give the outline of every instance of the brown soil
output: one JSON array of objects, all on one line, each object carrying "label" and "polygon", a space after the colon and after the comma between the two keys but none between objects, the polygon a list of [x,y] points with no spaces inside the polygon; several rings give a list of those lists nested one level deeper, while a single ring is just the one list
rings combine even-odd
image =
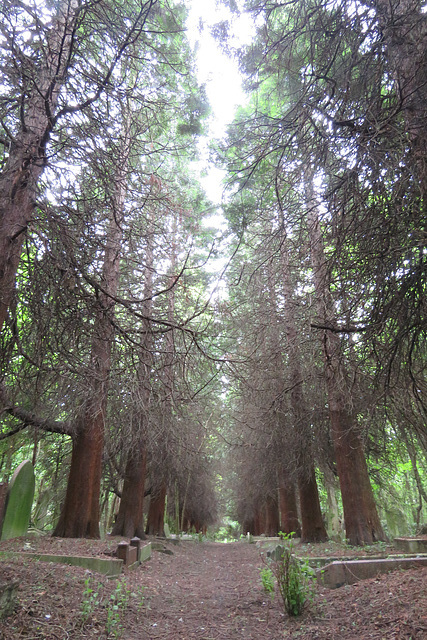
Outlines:
[{"label": "brown soil", "polygon": [[[317,585],[315,598],[301,618],[291,619],[284,613],[278,594],[272,601],[262,588],[258,570],[264,565],[258,547],[243,542],[226,544],[190,541],[173,545],[170,541],[164,546],[171,554],[154,552],[151,560],[123,575],[123,592],[127,592],[127,604],[114,609],[114,595],[118,593],[118,582],[80,568],[20,559],[0,563],[0,581],[14,578],[20,582],[17,612],[0,622],[0,640],[67,640],[119,638],[123,640],[173,640],[178,639],[219,640],[250,639],[349,640],[421,640],[427,638],[427,569],[400,571],[336,590],[329,590]],[[119,539],[110,539],[106,542],[44,538],[21,538],[1,543],[0,550],[12,549],[56,553],[105,556],[112,555]],[[329,543],[322,545],[311,545],[298,549],[299,555],[353,555],[360,552]],[[108,610],[110,614],[110,632],[108,636]],[[366,555],[379,550],[367,549]],[[85,605],[88,616],[83,620]]]}]

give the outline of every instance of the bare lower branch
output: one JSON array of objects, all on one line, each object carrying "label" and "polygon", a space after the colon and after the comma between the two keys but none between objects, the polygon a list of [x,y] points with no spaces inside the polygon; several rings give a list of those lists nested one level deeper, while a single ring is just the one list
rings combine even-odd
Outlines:
[{"label": "bare lower branch", "polygon": [[48,432],[72,436],[73,432],[71,424],[66,422],[56,421],[44,418],[13,404],[8,399],[4,385],[0,384],[0,403],[4,405],[2,411],[21,421],[21,425],[5,433],[0,434],[0,441],[11,436],[29,426],[33,426]]}]

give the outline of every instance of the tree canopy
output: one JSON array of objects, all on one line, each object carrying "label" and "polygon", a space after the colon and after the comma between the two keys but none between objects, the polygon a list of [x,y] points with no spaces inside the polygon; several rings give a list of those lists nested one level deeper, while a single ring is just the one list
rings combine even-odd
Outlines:
[{"label": "tree canopy", "polygon": [[[206,89],[196,78],[197,48],[193,50],[186,31],[187,3],[161,0],[28,2],[3,2],[0,32],[0,461],[5,482],[18,462],[29,457],[36,468],[37,496],[32,523],[37,528],[68,537],[98,537],[103,530],[126,536],[163,533],[165,518],[174,529],[205,532],[225,520],[238,521],[243,533],[299,532],[307,542],[343,535],[353,544],[368,544],[421,527],[426,501],[426,247],[427,15],[422,1],[226,1],[231,22],[211,27],[219,45],[238,63],[248,101],[238,107],[223,139],[210,141],[211,162],[226,173],[223,203],[210,203],[193,168],[201,139],[207,136],[210,113]],[[254,36],[249,45],[235,46],[231,17],[243,11],[253,18]],[[222,237],[205,216],[216,208],[227,223]]]}]

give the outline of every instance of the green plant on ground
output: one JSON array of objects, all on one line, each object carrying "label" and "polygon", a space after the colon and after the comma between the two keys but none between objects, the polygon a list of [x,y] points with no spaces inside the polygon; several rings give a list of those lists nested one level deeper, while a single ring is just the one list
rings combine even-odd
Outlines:
[{"label": "green plant on ground", "polygon": [[267,559],[268,568],[276,579],[279,592],[283,601],[285,610],[289,616],[298,616],[302,614],[303,610],[307,603],[312,601],[314,597],[315,583],[315,571],[308,563],[308,561],[302,561],[296,558],[293,552],[293,543],[291,538],[292,534],[286,535],[281,534],[286,545],[281,559],[277,560]]},{"label": "green plant on ground", "polygon": [[307,602],[312,600],[314,596],[314,584],[315,572],[308,564],[308,562],[302,562],[293,555],[289,549],[285,549],[283,556],[282,561],[276,563],[276,577],[280,594],[282,598],[286,612],[291,616],[297,616],[301,615]]},{"label": "green plant on ground", "polygon": [[130,597],[134,599],[136,603],[137,610],[141,612],[145,605],[145,601],[144,590],[145,588],[146,587],[142,586],[135,592],[130,593]]},{"label": "green plant on ground", "polygon": [[95,589],[90,576],[88,576],[84,581],[85,588],[82,595],[81,608],[81,621],[82,625],[85,625],[89,618],[93,613],[100,603],[100,598],[98,589]]},{"label": "green plant on ground", "polygon": [[272,571],[269,567],[264,567],[260,569],[260,576],[263,588],[265,592],[269,594],[273,601],[274,596],[275,584],[274,579],[274,575]]},{"label": "green plant on ground", "polygon": [[107,618],[106,627],[107,637],[111,635],[115,638],[120,638],[122,631],[122,615],[126,609],[129,603],[130,593],[123,581],[119,581],[114,592],[110,595],[110,601],[107,607]]}]

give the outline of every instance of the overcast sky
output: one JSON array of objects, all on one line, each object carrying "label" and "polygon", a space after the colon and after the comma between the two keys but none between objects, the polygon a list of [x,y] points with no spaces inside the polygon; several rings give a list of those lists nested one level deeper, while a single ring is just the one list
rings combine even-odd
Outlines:
[{"label": "overcast sky", "polygon": [[[236,62],[221,52],[219,47],[210,33],[210,26],[224,20],[232,20],[232,26],[231,31],[237,44],[249,42],[252,34],[250,19],[246,16],[242,16],[236,19],[222,6],[217,4],[216,0],[187,0],[190,8],[190,15],[187,23],[190,39],[193,44],[197,43],[198,81],[206,85],[207,93],[213,112],[210,128],[210,137],[220,137],[224,134],[227,124],[232,121],[236,106],[246,101],[241,86],[241,78],[238,71]],[[202,178],[202,183],[210,199],[218,204],[221,200],[222,187],[220,183],[224,173],[219,170],[211,167],[207,178]],[[199,24],[204,24],[201,32]]]}]

